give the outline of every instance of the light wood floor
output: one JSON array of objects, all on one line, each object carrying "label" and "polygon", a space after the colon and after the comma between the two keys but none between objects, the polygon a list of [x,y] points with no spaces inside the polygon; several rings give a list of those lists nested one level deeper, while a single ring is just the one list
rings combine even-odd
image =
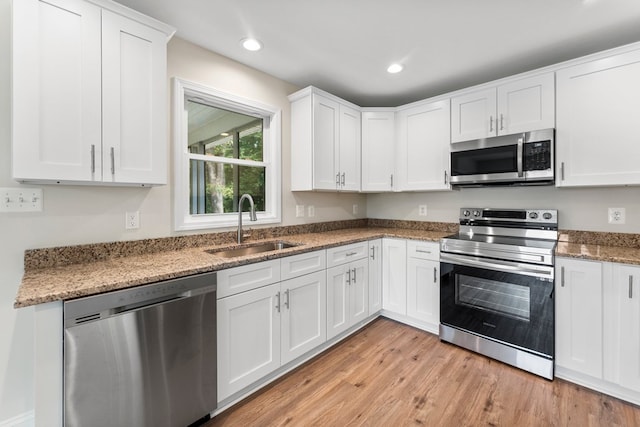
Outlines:
[{"label": "light wood floor", "polygon": [[457,347],[440,342],[437,336],[380,317],[359,332],[276,382],[209,421],[205,427],[227,426],[473,426],[640,426],[640,408],[610,397],[558,379],[552,382]]}]

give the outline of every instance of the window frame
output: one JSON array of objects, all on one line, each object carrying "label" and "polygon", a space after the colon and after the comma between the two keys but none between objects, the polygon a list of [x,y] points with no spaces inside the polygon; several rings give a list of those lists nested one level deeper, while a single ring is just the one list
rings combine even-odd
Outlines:
[{"label": "window frame", "polygon": [[276,107],[176,77],[173,77],[173,121],[174,229],[178,231],[233,227],[238,225],[238,213],[190,214],[190,186],[189,166],[191,159],[213,161],[206,156],[188,153],[188,118],[186,106],[187,98],[212,106],[229,110],[263,119],[263,162],[265,166],[265,212],[257,212],[258,221],[249,223],[250,225],[281,223],[281,109]]}]

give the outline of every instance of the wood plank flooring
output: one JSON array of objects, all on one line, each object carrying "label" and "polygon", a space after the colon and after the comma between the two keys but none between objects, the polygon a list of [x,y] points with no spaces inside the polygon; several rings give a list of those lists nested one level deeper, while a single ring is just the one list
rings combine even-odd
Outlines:
[{"label": "wood plank flooring", "polygon": [[552,382],[449,344],[440,342],[436,336],[384,318],[379,318],[351,337],[206,423],[206,427],[227,426],[538,426],[640,426],[640,408],[600,393],[557,379]]}]

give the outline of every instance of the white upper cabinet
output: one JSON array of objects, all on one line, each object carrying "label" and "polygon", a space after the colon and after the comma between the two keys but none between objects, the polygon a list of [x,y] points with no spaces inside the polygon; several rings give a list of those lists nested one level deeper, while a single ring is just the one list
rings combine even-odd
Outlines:
[{"label": "white upper cabinet", "polygon": [[507,82],[499,86],[471,92],[454,97],[451,101],[451,142],[458,142],[494,136],[504,135],[534,130],[554,127],[555,121],[554,86],[554,73],[548,73],[540,75]]},{"label": "white upper cabinet", "polygon": [[[118,14],[80,0],[22,0],[13,2],[13,117],[12,158],[13,176],[17,181],[151,185],[165,184],[167,179],[166,44],[173,29],[114,4]],[[122,15],[131,14],[133,19]]]},{"label": "white upper cabinet", "polygon": [[620,54],[603,57],[557,71],[557,96],[556,160],[557,172],[556,186],[566,186],[631,185],[640,183],[640,148],[637,135],[637,122],[640,115],[640,50],[632,50]]},{"label": "white upper cabinet", "polygon": [[352,105],[316,88],[310,87],[293,94],[289,97],[291,104],[291,183],[293,191],[324,190],[360,191],[360,170],[361,114],[357,106]]},{"label": "white upper cabinet", "polygon": [[450,109],[450,103],[448,99],[408,108],[397,113],[398,156],[397,160],[398,190],[403,191],[444,190],[450,189],[449,179]]},{"label": "white upper cabinet", "polygon": [[379,192],[392,191],[394,187],[394,158],[396,149],[395,142],[396,132],[394,111],[364,111],[362,115],[362,177],[361,188],[363,192]]}]

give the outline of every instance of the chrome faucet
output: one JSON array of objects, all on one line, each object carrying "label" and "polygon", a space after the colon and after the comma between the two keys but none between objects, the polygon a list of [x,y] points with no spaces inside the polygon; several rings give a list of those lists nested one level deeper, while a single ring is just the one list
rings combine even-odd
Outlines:
[{"label": "chrome faucet", "polygon": [[250,210],[249,212],[251,221],[257,221],[257,215],[256,217],[254,202],[251,195],[247,194],[243,194],[240,199],[238,205],[238,220],[237,243],[241,244],[243,239],[242,226],[242,206],[245,199],[249,201],[250,206]]}]

